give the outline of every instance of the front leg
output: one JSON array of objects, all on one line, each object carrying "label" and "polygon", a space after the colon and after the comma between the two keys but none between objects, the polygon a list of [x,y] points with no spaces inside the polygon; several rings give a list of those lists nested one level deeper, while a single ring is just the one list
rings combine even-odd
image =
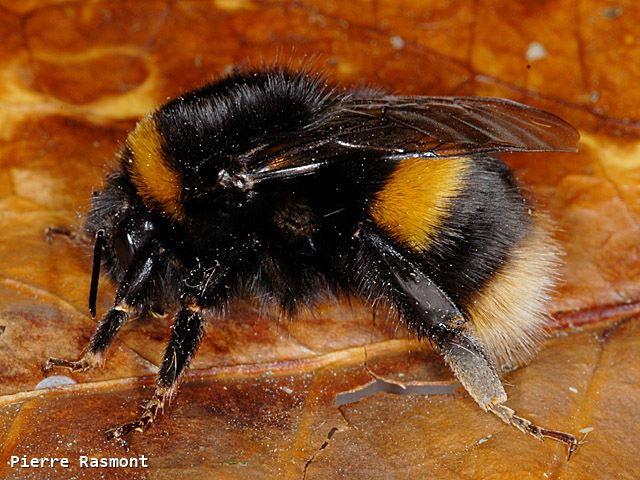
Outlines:
[{"label": "front leg", "polygon": [[55,237],[59,236],[64,238],[71,244],[75,246],[87,246],[91,244],[91,239],[85,232],[79,229],[75,228],[62,227],[54,225],[50,225],[45,228],[44,235],[47,243],[52,243]]},{"label": "front leg", "polygon": [[128,320],[132,316],[145,309],[148,300],[156,291],[156,284],[164,260],[165,253],[159,243],[152,240],[148,245],[142,248],[127,271],[117,291],[114,304],[99,322],[84,355],[78,361],[55,358],[49,358],[45,364],[44,369],[45,373],[54,368],[65,368],[75,373],[99,366],[103,363],[106,352],[116,337],[120,329]]},{"label": "front leg", "polygon": [[79,360],[72,360],[50,357],[46,362],[43,368],[44,372],[48,373],[51,369],[58,368],[66,369],[72,372],[80,372],[103,365],[106,352],[122,326],[129,319],[129,312],[125,310],[128,306],[123,303],[118,303],[111,308],[100,321],[95,332],[92,337],[84,354]]}]

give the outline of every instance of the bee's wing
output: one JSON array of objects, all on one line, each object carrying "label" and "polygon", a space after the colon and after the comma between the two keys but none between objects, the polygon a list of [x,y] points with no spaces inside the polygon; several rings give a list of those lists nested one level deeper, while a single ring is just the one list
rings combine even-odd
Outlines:
[{"label": "bee's wing", "polygon": [[[306,129],[303,136],[257,152],[261,159],[252,171],[266,178],[269,171],[282,178],[311,173],[321,165],[341,159],[340,153],[357,150],[377,152],[388,159],[448,157],[505,152],[560,151],[575,151],[579,136],[577,130],[565,121],[548,112],[506,99],[475,97],[453,97],[351,96],[339,100]],[[281,170],[289,170],[291,175],[282,174]]]},{"label": "bee's wing", "polygon": [[570,124],[548,112],[506,99],[475,97],[411,97],[383,96],[371,99],[347,99],[339,106],[335,119],[339,132],[335,135],[338,140],[362,148],[391,148],[403,155],[448,157],[472,154],[525,151],[574,151],[580,135]]}]

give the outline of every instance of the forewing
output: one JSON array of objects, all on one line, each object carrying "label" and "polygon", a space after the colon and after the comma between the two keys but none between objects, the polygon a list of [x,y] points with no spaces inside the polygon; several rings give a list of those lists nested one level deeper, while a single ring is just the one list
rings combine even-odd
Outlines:
[{"label": "forewing", "polygon": [[527,151],[575,151],[579,133],[569,124],[555,115],[533,107],[505,99],[474,97],[408,97],[384,96],[372,99],[347,99],[338,107],[340,111],[334,119],[342,131],[336,135],[336,139],[359,148],[392,148],[397,154],[445,157],[484,153]]},{"label": "forewing", "polygon": [[378,152],[386,158],[399,159],[417,157],[449,157],[506,152],[561,151],[575,151],[579,135],[574,127],[551,113],[507,99],[476,97],[424,97],[374,96],[368,98],[354,96],[343,98],[331,107],[301,135],[251,153],[260,159],[251,171],[267,179],[272,172],[293,168],[290,175],[277,174],[281,178],[311,173],[324,164],[341,159],[341,153],[356,150]]}]

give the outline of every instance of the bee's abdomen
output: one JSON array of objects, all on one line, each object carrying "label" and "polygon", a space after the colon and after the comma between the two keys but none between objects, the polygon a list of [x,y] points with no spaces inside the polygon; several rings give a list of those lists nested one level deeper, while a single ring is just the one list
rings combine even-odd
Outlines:
[{"label": "bee's abdomen", "polygon": [[428,274],[460,305],[464,305],[474,292],[482,288],[495,271],[505,262],[510,252],[526,234],[531,222],[530,207],[508,169],[501,161],[491,157],[456,157],[437,159],[411,159],[400,162],[387,178],[376,195],[371,207],[371,215],[374,222],[410,254],[423,264]]},{"label": "bee's abdomen", "polygon": [[405,250],[465,313],[475,334],[494,354],[494,360],[500,364],[522,364],[535,349],[546,324],[546,303],[553,283],[559,249],[549,234],[549,223],[542,214],[535,214],[508,169],[503,163],[492,157],[438,159],[413,159],[401,162],[388,177],[372,203],[371,214],[373,221]]},{"label": "bee's abdomen", "polygon": [[493,275],[507,260],[511,252],[526,234],[531,223],[530,208],[507,167],[493,157],[456,157],[437,159],[411,159],[400,162],[376,195],[371,207],[372,219],[415,259],[422,263],[427,273],[463,308],[477,291],[482,289]]},{"label": "bee's abdomen", "polygon": [[465,309],[475,334],[487,348],[497,364],[512,367],[526,363],[537,350],[550,319],[547,308],[552,290],[558,278],[560,247],[550,234],[552,226],[543,214],[537,213],[525,236],[511,249],[502,264],[494,273],[482,289],[475,293],[467,304]]}]

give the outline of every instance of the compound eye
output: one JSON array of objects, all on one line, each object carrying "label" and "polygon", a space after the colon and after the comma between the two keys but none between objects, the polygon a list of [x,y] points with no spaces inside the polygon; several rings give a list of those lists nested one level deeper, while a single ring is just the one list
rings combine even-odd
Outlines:
[{"label": "compound eye", "polygon": [[125,269],[129,266],[133,258],[135,251],[135,242],[131,233],[120,223],[115,229],[113,233],[113,247],[120,266]]},{"label": "compound eye", "polygon": [[126,269],[131,263],[135,254],[140,247],[148,238],[154,227],[152,223],[147,220],[141,221],[130,220],[130,221],[121,223],[117,225],[112,234],[114,251],[119,263],[122,268]]}]

